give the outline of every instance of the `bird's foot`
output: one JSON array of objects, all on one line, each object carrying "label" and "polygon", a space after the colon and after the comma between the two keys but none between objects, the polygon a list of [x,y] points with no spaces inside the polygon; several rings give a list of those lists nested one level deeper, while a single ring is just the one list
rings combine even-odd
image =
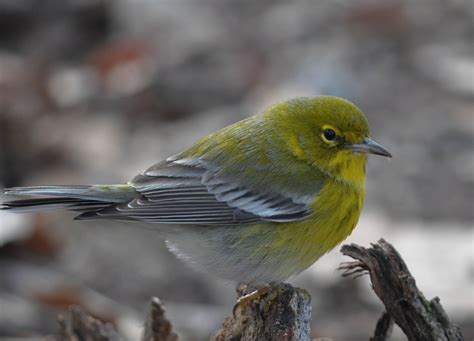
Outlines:
[{"label": "bird's foot", "polygon": [[240,284],[237,289],[238,293],[242,295],[237,299],[237,303],[235,305],[233,309],[233,314],[235,318],[237,311],[243,309],[247,306],[253,301],[258,300],[262,298],[271,292],[272,288],[271,284],[266,284],[255,286],[249,286],[245,284]]}]

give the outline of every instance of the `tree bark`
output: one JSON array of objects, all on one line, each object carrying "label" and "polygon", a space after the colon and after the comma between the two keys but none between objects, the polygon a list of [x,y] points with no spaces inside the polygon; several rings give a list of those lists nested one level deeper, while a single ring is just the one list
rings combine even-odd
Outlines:
[{"label": "tree bark", "polygon": [[[239,340],[310,340],[310,329],[311,313],[310,296],[305,289],[295,288],[288,284],[281,283],[259,289],[258,291],[265,289],[263,294],[256,293],[255,299],[248,301],[243,300],[234,307],[234,315],[225,320],[222,327],[211,339],[216,341]],[[252,295],[252,289],[242,285],[237,290],[238,294],[241,299],[247,295]]]}]

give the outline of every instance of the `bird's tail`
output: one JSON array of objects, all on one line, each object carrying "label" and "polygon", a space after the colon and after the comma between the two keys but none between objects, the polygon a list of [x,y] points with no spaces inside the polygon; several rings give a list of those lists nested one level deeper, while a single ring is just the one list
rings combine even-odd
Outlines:
[{"label": "bird's tail", "polygon": [[25,196],[42,196],[42,198],[22,199],[7,201],[0,203],[0,210],[7,210],[13,212],[32,212],[53,209],[64,209],[79,212],[92,212],[106,207],[115,205],[129,201],[136,197],[137,193],[131,185],[88,185],[66,186],[48,186],[18,187],[5,189],[3,193],[8,195]]}]

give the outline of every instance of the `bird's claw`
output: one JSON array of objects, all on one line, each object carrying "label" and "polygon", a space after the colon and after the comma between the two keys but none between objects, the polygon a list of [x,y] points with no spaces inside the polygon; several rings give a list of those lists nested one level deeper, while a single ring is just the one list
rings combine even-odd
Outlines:
[{"label": "bird's claw", "polygon": [[239,309],[243,309],[253,301],[257,300],[267,295],[272,289],[270,285],[267,285],[259,287],[255,290],[254,290],[247,294],[245,294],[239,297],[233,309],[233,316],[235,317],[237,312]]}]

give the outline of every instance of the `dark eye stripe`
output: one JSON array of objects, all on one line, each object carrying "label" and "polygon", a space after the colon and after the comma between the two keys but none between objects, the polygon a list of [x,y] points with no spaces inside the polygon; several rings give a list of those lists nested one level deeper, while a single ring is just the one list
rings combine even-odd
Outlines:
[{"label": "dark eye stripe", "polygon": [[326,128],[328,129],[324,129],[323,134],[325,138],[329,141],[331,141],[335,139],[336,137],[336,132],[332,129]]}]

